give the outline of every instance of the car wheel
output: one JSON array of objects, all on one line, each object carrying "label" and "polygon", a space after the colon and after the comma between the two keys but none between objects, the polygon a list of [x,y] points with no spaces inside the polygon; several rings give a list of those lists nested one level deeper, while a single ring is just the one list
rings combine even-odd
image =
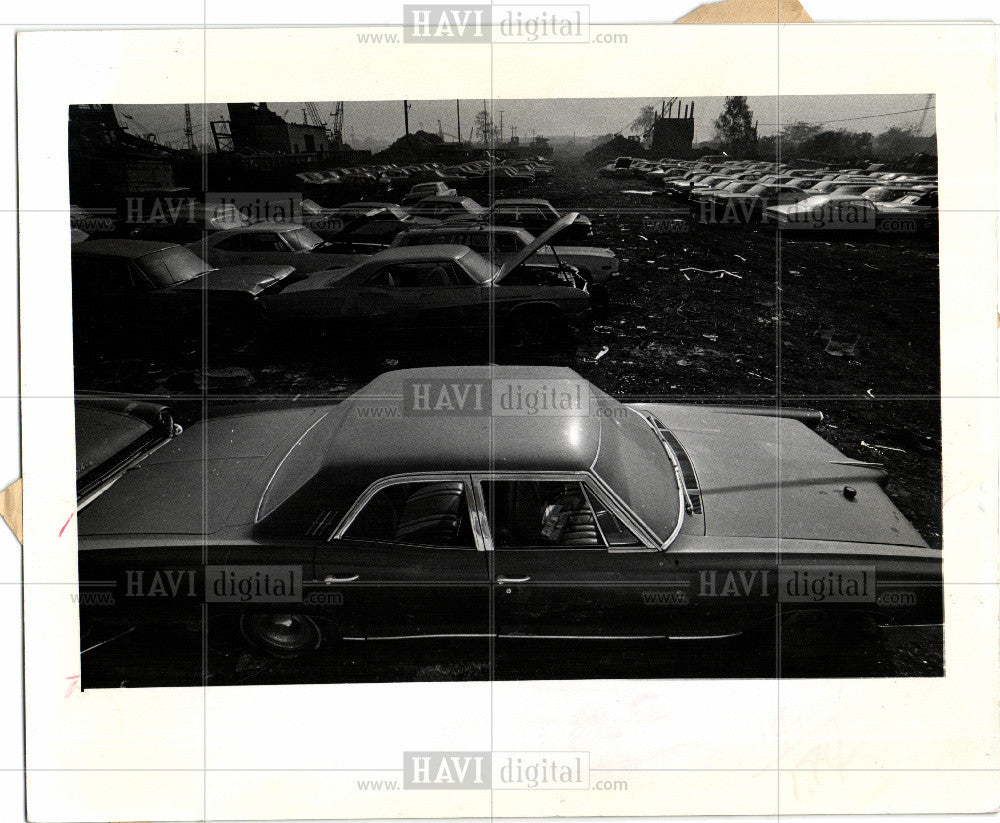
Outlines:
[{"label": "car wheel", "polygon": [[250,644],[274,657],[289,658],[296,657],[318,648],[322,640],[322,634],[316,623],[307,615],[292,613],[275,613],[251,612],[243,614],[240,620],[240,629],[243,636]]},{"label": "car wheel", "polygon": [[248,307],[208,307],[207,344],[211,351],[220,352],[231,352],[247,346],[254,342],[261,326],[262,316],[259,307],[253,305]]},{"label": "car wheel", "polygon": [[521,349],[545,347],[557,341],[564,330],[564,325],[558,315],[553,311],[539,308],[525,308],[515,312],[508,319],[508,332],[507,336],[512,347]]}]

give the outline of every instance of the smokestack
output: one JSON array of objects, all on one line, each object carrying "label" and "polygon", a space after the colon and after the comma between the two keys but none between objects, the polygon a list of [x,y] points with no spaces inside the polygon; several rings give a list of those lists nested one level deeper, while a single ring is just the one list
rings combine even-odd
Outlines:
[{"label": "smokestack", "polygon": [[694,117],[695,105],[695,101],[691,101],[690,108],[690,117],[692,118]]}]

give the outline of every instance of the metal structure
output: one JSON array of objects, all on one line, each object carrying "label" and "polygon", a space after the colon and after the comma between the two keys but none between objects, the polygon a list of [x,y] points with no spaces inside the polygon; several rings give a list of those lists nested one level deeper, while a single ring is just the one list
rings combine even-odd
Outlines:
[{"label": "metal structure", "polygon": [[185,123],[184,132],[186,143],[186,147],[191,150],[195,149],[191,110],[190,104],[184,104]]}]

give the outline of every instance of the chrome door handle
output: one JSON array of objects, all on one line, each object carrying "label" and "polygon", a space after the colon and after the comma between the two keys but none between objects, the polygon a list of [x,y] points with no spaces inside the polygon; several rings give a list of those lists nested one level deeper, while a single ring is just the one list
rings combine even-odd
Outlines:
[{"label": "chrome door handle", "polygon": [[361,575],[355,573],[354,575],[343,577],[337,577],[332,575],[328,575],[324,578],[323,583],[328,585],[340,583],[347,583],[357,581]]},{"label": "chrome door handle", "polygon": [[512,584],[528,582],[531,578],[527,576],[515,578],[498,575],[496,578],[496,583],[501,584]]}]

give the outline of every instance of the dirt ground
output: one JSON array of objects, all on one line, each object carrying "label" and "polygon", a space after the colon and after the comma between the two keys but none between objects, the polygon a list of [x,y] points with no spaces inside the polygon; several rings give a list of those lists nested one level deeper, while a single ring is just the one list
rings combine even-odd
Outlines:
[{"label": "dirt ground", "polygon": [[[818,432],[853,459],[882,462],[890,475],[888,494],[932,546],[941,547],[941,461],[937,237],[872,233],[865,236],[782,234],[762,228],[702,225],[688,220],[687,209],[659,197],[625,192],[649,188],[641,181],[605,180],[582,163],[557,161],[553,181],[518,194],[548,198],[558,209],[583,211],[594,220],[593,245],[609,245],[620,257],[622,274],[611,283],[609,312],[578,329],[570,349],[530,359],[569,366],[620,400],[656,399],[811,407],[827,415]],[[341,399],[380,372],[393,367],[476,359],[488,349],[446,352],[394,351],[375,353],[308,342],[279,348],[252,346],[230,355],[206,358],[212,375],[203,377],[200,353],[192,350],[77,363],[77,388],[197,397],[248,392],[256,397],[310,395]],[[891,634],[880,654],[879,675],[935,675],[942,671],[942,636],[937,632]],[[489,667],[408,662],[391,679],[479,678],[491,676]],[[287,673],[282,663],[242,658],[229,660],[227,677],[239,682],[281,682]],[[348,662],[338,656],[336,680],[364,679],[387,667]],[[714,673],[723,676],[774,676],[773,662],[759,671],[745,660]],[[130,679],[114,660],[130,658],[105,649],[101,669],[110,682]],[[712,676],[684,657],[668,666],[673,676]],[[519,677],[539,676],[515,666],[509,670]],[[314,679],[330,679],[330,672],[321,664]]]}]

